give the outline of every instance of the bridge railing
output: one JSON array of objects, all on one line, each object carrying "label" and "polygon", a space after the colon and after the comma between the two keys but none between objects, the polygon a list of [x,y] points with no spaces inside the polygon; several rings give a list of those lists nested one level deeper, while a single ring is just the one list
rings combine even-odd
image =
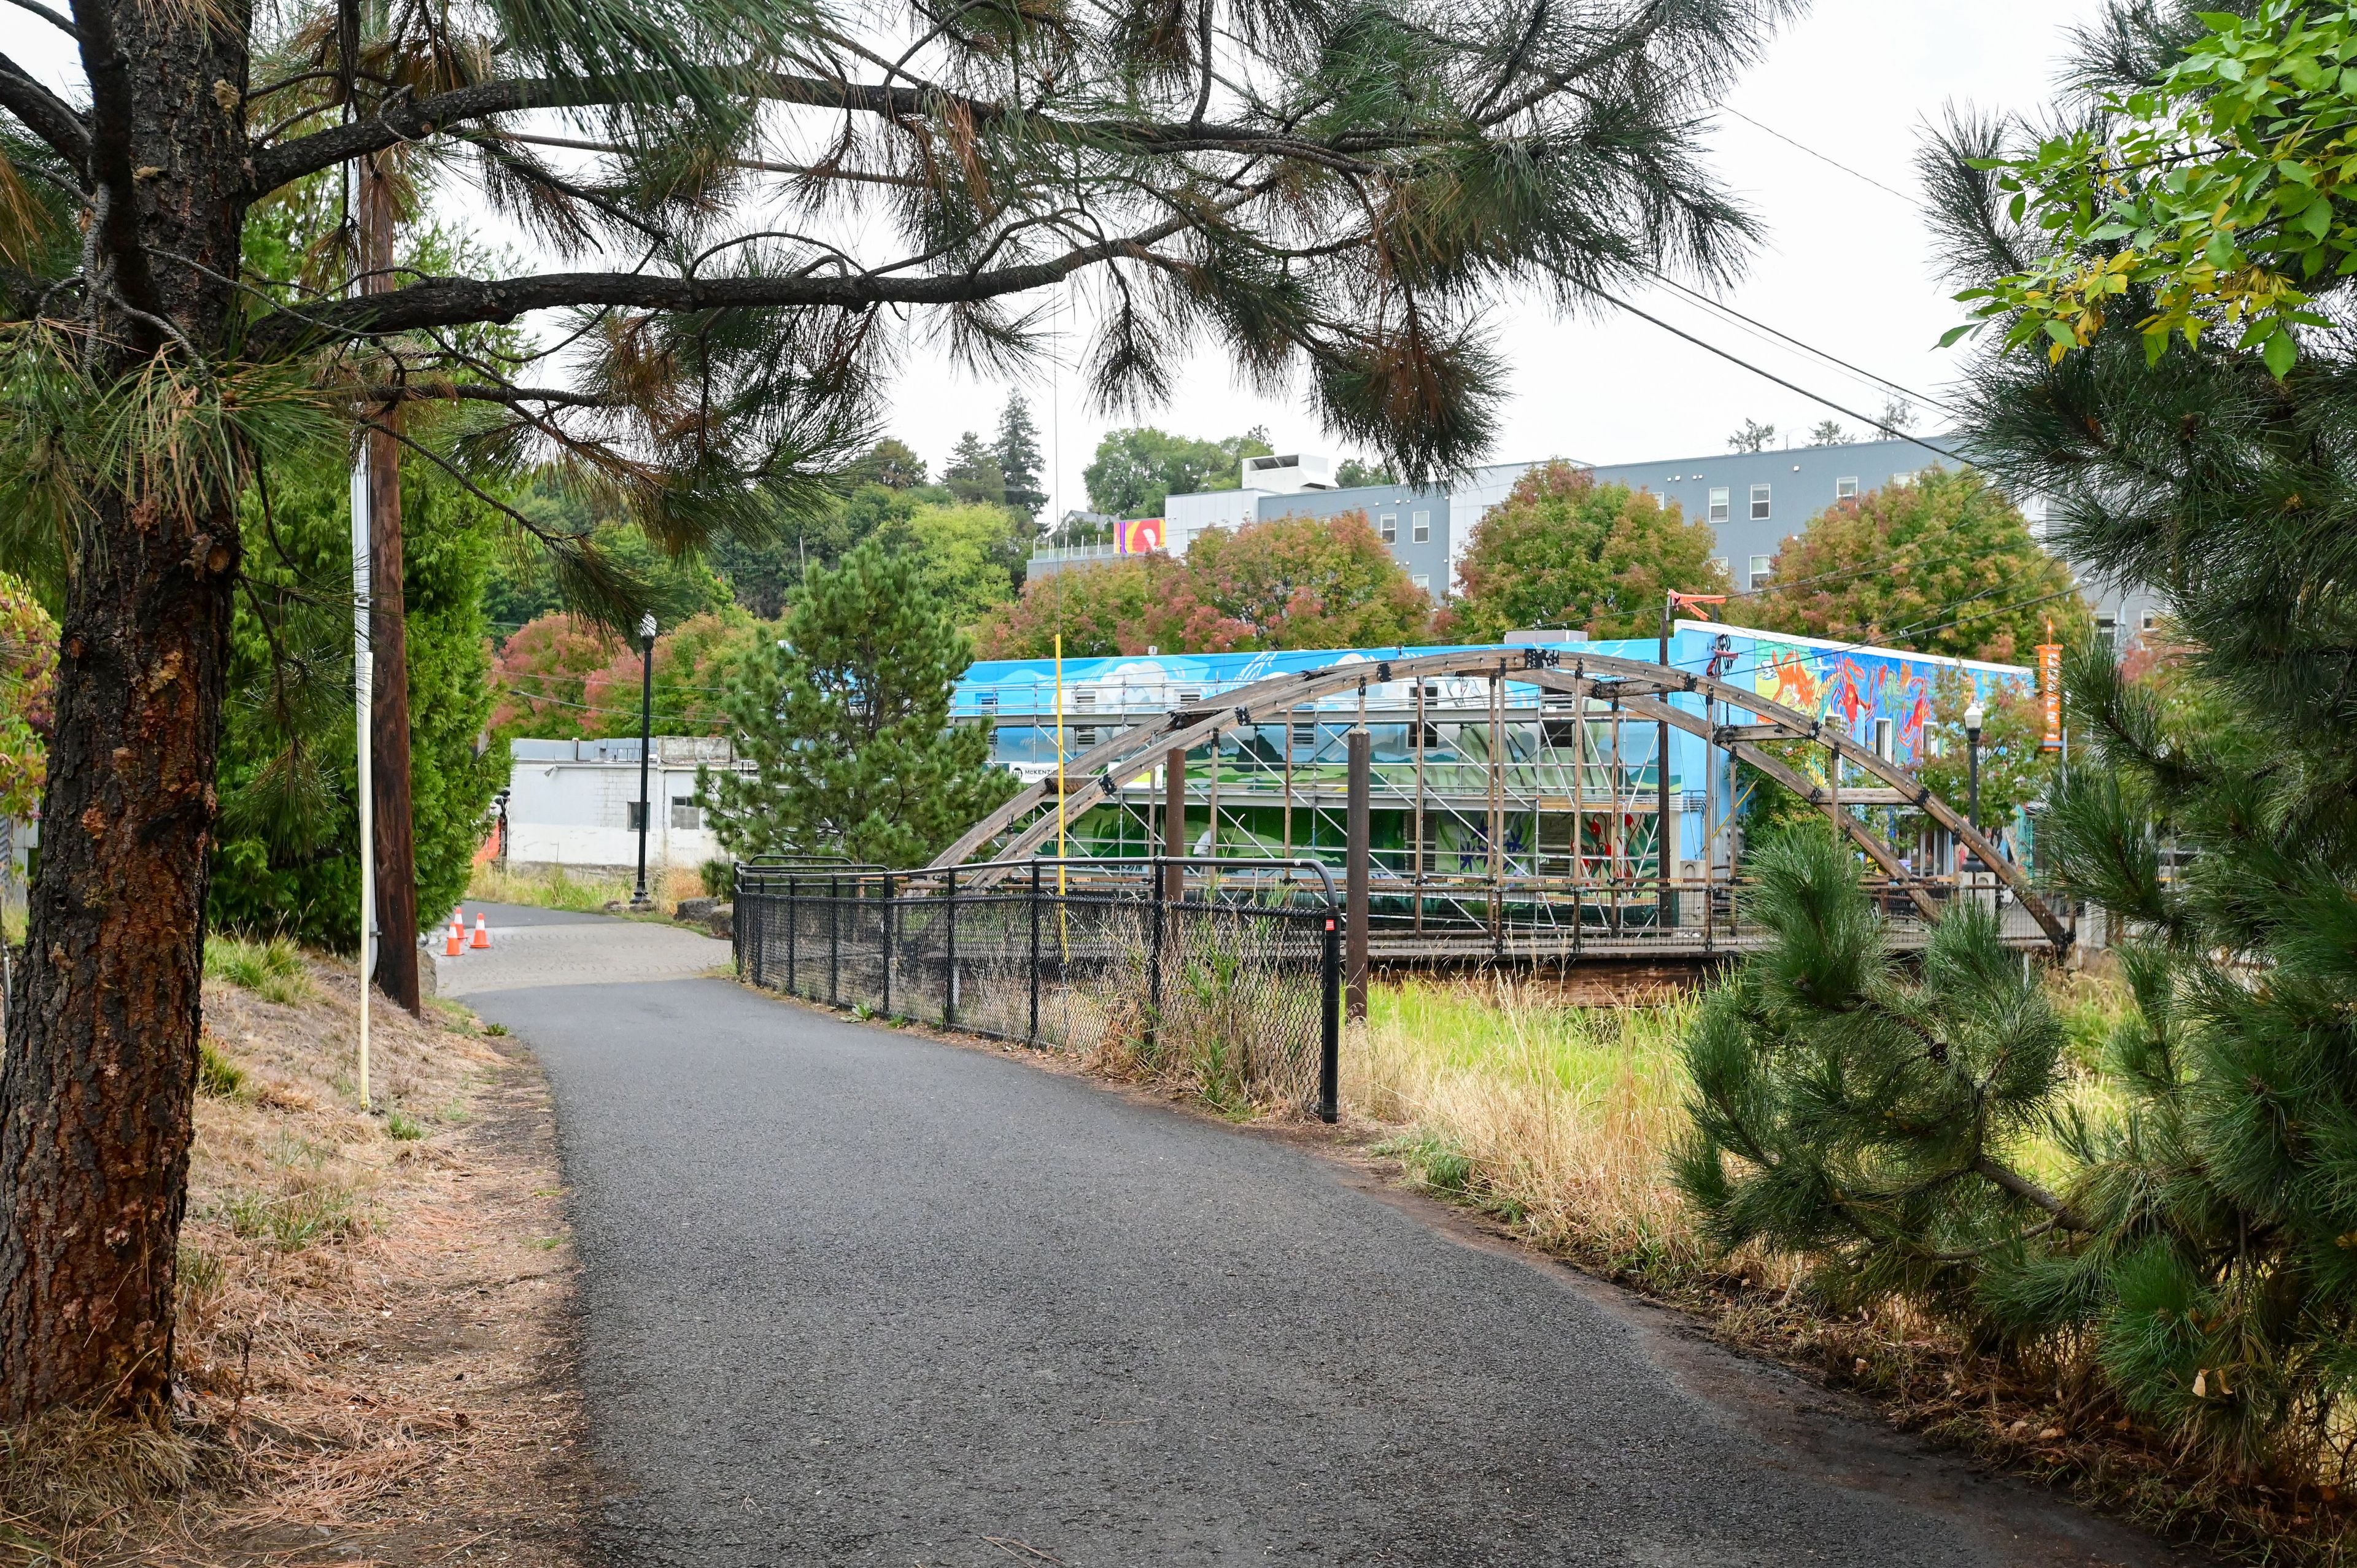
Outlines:
[{"label": "bridge railing", "polygon": [[1329,870],[1313,861],[1229,863],[1154,856],[1034,860],[985,882],[955,868],[900,871],[809,864],[745,864],[737,868],[735,929],[738,974],[749,983],[831,1005],[1071,1052],[1145,1078],[1181,1081],[1218,1103],[1301,1106],[1331,1122],[1337,1113],[1340,1008],[1340,902]]}]

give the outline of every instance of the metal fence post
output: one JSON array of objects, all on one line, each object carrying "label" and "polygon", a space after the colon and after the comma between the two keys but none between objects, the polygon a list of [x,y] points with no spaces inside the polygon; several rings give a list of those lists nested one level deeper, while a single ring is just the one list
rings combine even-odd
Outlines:
[{"label": "metal fence post", "polygon": [[881,916],[882,924],[881,943],[882,951],[881,1015],[888,1019],[892,1016],[891,988],[896,931],[894,882],[894,875],[887,871],[883,879],[884,905]]},{"label": "metal fence post", "polygon": [[830,1004],[840,1004],[840,901],[841,881],[839,875],[829,879],[828,916],[829,919],[829,959],[828,1000]]},{"label": "metal fence post", "polygon": [[1028,1042],[1036,1047],[1039,1038],[1040,966],[1040,922],[1041,871],[1039,861],[1035,857],[1032,862],[1029,904],[1029,997]]},{"label": "metal fence post", "polygon": [[787,933],[787,992],[798,994],[797,956],[799,922],[799,876],[789,875],[787,902],[788,927]]},{"label": "metal fence post", "polygon": [[944,924],[944,984],[942,1023],[945,1027],[953,1026],[957,1001],[956,910],[956,869],[952,866],[946,870]]},{"label": "metal fence post", "polygon": [[1142,1045],[1150,1050],[1156,1039],[1162,1003],[1164,959],[1163,950],[1172,930],[1165,874],[1164,857],[1155,856],[1150,864],[1150,898],[1147,989],[1147,1011],[1142,1026]]},{"label": "metal fence post", "polygon": [[1322,1122],[1334,1123],[1339,1118],[1339,1057],[1342,999],[1340,940],[1336,918],[1330,913],[1325,918],[1322,950],[1321,1033],[1318,1114]]}]

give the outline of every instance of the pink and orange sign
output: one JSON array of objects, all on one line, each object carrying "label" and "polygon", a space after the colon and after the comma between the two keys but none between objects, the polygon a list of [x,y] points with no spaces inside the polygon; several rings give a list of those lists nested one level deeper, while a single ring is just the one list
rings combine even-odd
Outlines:
[{"label": "pink and orange sign", "polygon": [[1164,547],[1164,520],[1159,518],[1124,521],[1119,524],[1118,540],[1118,554],[1143,554],[1160,550]]}]

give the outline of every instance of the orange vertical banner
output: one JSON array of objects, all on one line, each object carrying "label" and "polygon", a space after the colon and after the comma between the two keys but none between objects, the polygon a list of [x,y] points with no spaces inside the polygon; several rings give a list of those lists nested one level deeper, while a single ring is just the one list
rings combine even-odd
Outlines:
[{"label": "orange vertical banner", "polygon": [[2062,746],[2061,645],[2048,643],[2037,647],[2040,692],[2044,720],[2043,749],[2058,750]]}]

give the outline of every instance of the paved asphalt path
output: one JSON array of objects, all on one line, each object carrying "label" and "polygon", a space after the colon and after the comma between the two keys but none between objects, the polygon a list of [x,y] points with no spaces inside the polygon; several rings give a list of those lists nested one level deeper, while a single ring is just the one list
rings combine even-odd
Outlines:
[{"label": "paved asphalt path", "polygon": [[586,1379],[597,1461],[611,1483],[601,1538],[614,1564],[838,1565],[1524,1564],[1835,1565],[2140,1564],[2190,1562],[2031,1488],[1927,1453],[1803,1380],[1718,1351],[1678,1318],[1502,1243],[1298,1144],[1144,1101],[1011,1056],[868,1027],[699,974],[727,960],[726,945],[672,928],[490,906],[495,950],[438,963],[444,987],[534,1046],[553,1081],[582,1277]]}]

